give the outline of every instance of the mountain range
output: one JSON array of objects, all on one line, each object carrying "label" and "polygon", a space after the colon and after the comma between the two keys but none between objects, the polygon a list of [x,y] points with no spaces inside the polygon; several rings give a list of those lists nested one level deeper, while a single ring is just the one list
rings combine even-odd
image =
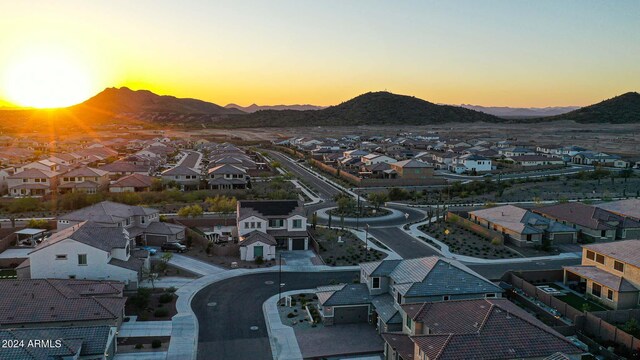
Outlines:
[{"label": "mountain range", "polygon": [[640,123],[640,93],[631,92],[585,107],[526,108],[484,107],[469,105],[459,106],[436,104],[411,96],[399,95],[383,91],[366,93],[337,105],[322,108],[311,105],[241,106],[231,104],[223,106],[201,100],[158,95],[146,90],[134,90],[125,87],[106,89],[83,103],[67,108],[55,110],[0,110],[0,126],[15,126],[26,121],[35,124],[40,120],[54,117],[74,120],[90,118],[92,125],[106,121],[112,124],[116,118],[118,123],[154,124],[190,126],[224,127],[228,128],[255,127],[347,126],[368,125],[426,125],[443,123],[496,122],[542,122],[562,120],[571,120],[582,123]]}]

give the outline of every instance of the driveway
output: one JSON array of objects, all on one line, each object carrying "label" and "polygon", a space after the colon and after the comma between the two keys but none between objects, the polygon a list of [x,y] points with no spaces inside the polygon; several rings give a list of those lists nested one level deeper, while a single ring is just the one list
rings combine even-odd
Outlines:
[{"label": "driveway", "polygon": [[343,355],[351,355],[377,353],[383,353],[384,341],[377,333],[375,326],[365,323],[358,324],[343,324],[331,326],[315,328],[295,329],[294,330],[303,358],[319,358]]},{"label": "driveway", "polygon": [[170,288],[172,287],[177,289],[189,283],[196,278],[176,277],[161,277],[156,279],[152,285],[150,281],[146,280],[140,283],[140,286],[145,287],[166,288]]},{"label": "driveway", "polygon": [[164,336],[170,336],[172,328],[172,321],[134,321],[132,322],[123,322],[118,333],[118,337],[141,337]]},{"label": "driveway", "polygon": [[[169,263],[169,264],[174,266],[202,276],[212,274],[218,273],[227,270],[225,269],[190,257],[183,254],[175,253],[170,253],[173,255]],[[156,256],[159,258],[165,253],[159,252]]]},{"label": "driveway", "polygon": [[311,250],[301,251],[279,251],[278,254],[281,254],[285,264],[291,266],[311,266],[315,265],[311,260],[316,257],[315,253]]}]

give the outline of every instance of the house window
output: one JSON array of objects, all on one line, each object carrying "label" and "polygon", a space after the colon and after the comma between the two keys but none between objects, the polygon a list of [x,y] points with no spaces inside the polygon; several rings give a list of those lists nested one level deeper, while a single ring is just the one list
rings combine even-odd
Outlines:
[{"label": "house window", "polygon": [[588,250],[586,253],[586,255],[587,259],[591,260],[595,260],[595,253],[592,251]]},{"label": "house window", "polygon": [[442,298],[443,301],[448,301],[450,300],[450,296],[448,295],[444,295]]},{"label": "house window", "polygon": [[87,265],[87,254],[78,254],[78,265]]},{"label": "house window", "polygon": [[279,227],[283,227],[284,225],[284,220],[282,219],[270,219],[269,222],[269,227],[275,228]]},{"label": "house window", "polygon": [[380,287],[380,278],[378,277],[373,277],[372,280],[372,289],[379,289]]},{"label": "house window", "polygon": [[257,222],[257,228],[261,228],[261,222]]},{"label": "house window", "polygon": [[76,279],[76,275],[69,275],[69,279]]},{"label": "house window", "polygon": [[601,233],[601,237],[604,238],[606,237],[606,230],[602,230]]},{"label": "house window", "polygon": [[595,261],[601,264],[604,264],[605,263],[605,259],[604,255],[598,254],[597,253]]},{"label": "house window", "polygon": [[301,228],[302,226],[302,220],[300,219],[296,219],[294,220],[293,221],[293,228]]},{"label": "house window", "polygon": [[618,261],[614,261],[614,269],[620,272],[624,272],[624,263]]},{"label": "house window", "polygon": [[58,260],[65,260],[67,259],[67,255],[65,254],[57,254],[56,256],[55,254],[55,259]]},{"label": "house window", "polygon": [[400,292],[398,292],[397,295],[397,299],[396,299],[398,304],[401,304],[402,303],[401,299],[402,301],[402,296]]},{"label": "house window", "polygon": [[485,293],[485,298],[495,298],[496,296],[496,294],[494,293],[487,293],[486,295]]},{"label": "house window", "polygon": [[255,223],[256,224],[255,222],[251,222],[251,227],[252,229],[256,227]]},{"label": "house window", "polygon": [[602,288],[601,285],[598,284],[593,282],[591,291],[592,295],[593,295],[599,298],[601,297]]},{"label": "house window", "polygon": [[245,222],[245,229],[248,229],[249,227],[249,222]]},{"label": "house window", "polygon": [[613,297],[614,295],[613,290],[609,289],[607,291],[607,299],[613,301]]},{"label": "house window", "polygon": [[411,317],[407,315],[405,323],[405,325],[410,331],[412,328],[412,321]]},{"label": "house window", "polygon": [[527,234],[526,239],[527,242],[531,242],[532,240],[532,236],[531,234]]}]

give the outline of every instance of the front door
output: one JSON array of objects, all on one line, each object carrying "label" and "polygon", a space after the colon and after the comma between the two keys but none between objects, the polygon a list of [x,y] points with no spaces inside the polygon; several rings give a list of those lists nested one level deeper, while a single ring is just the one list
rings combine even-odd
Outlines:
[{"label": "front door", "polygon": [[254,257],[263,257],[263,246],[255,246],[254,249]]}]

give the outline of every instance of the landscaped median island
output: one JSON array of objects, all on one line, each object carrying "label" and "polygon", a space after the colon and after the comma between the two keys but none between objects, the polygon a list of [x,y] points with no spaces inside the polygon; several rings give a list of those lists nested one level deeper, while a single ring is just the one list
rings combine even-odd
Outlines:
[{"label": "landscaped median island", "polygon": [[176,288],[163,289],[159,288],[152,289],[150,288],[138,288],[137,293],[128,296],[125,308],[125,313],[127,316],[137,316],[136,321],[164,321],[169,320],[177,313],[176,306],[177,297],[175,294]]},{"label": "landscaped median island", "polygon": [[291,327],[300,328],[321,327],[323,326],[317,307],[318,299],[316,295],[311,293],[302,293],[300,294],[284,297],[278,302],[278,308],[280,317],[283,324]]},{"label": "landscaped median island", "polygon": [[352,233],[346,230],[324,228],[319,227],[308,230],[318,243],[320,252],[320,256],[327,266],[350,266],[365,262],[375,261],[384,259],[388,254],[374,249],[365,249],[366,244]]},{"label": "landscaped median island", "polygon": [[[522,256],[503,244],[501,239],[488,239],[469,230],[452,221],[442,220],[420,226],[419,230],[430,235],[441,242],[447,245],[452,253],[486,259],[494,259],[517,258]],[[433,243],[428,238],[422,240]],[[432,245],[438,246],[434,242]]]}]

